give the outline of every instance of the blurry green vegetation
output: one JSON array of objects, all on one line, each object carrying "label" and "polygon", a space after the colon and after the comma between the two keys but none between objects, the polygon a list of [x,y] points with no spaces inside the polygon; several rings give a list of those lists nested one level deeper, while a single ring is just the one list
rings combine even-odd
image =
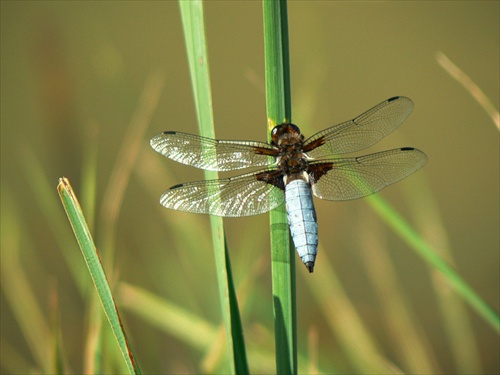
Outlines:
[{"label": "blurry green vegetation", "polygon": [[[164,129],[198,132],[178,6],[176,2],[1,2],[1,368],[2,373],[48,372],[63,369],[67,372],[90,371],[96,353],[107,360],[99,372],[125,370],[95,298],[88,273],[55,192],[58,176],[67,175],[78,195],[96,241],[134,350],[144,373],[219,372],[226,352],[208,218],[165,210],[157,202],[162,191],[175,183],[203,178],[200,172],[162,159],[149,148],[148,138]],[[413,114],[398,131],[376,147],[416,146],[428,153],[429,163],[422,171],[380,193],[450,264],[496,312],[499,308],[499,230],[498,133],[488,116],[462,87],[441,70],[434,57],[438,49],[460,66],[499,107],[498,2],[385,3],[291,2],[289,10],[293,118],[305,135],[353,117],[375,104],[394,95],[407,95],[417,104]],[[498,373],[498,334],[456,296],[438,273],[423,262],[375,215],[366,200],[338,203],[316,201],[321,245],[314,275],[297,263],[298,364],[300,373],[366,372],[379,367],[410,373]],[[261,2],[208,2],[205,7],[217,138],[265,140],[266,136]],[[268,218],[264,216],[225,220],[251,373],[274,373],[274,352]],[[104,333],[102,342],[95,342],[98,329]]]}]

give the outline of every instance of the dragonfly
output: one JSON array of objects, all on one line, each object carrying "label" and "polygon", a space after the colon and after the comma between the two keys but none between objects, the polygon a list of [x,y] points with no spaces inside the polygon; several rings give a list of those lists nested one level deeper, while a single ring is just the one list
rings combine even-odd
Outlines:
[{"label": "dragonfly", "polygon": [[153,149],[164,156],[177,162],[205,170],[225,172],[253,167],[261,168],[235,177],[184,183],[173,186],[161,195],[160,202],[164,207],[175,210],[226,217],[241,217],[262,214],[286,203],[287,217],[293,242],[299,256],[309,272],[313,273],[318,249],[318,228],[313,199],[313,195],[321,199],[335,201],[351,200],[367,196],[410,175],[425,165],[427,161],[426,153],[412,147],[405,147],[354,157],[338,157],[338,155],[359,151],[373,145],[396,129],[410,115],[414,103],[403,95],[386,100],[353,119],[327,128],[306,139],[301,133],[299,127],[291,123],[283,123],[271,129],[271,142],[219,140],[176,131],[166,131],[153,137],[150,142]]}]

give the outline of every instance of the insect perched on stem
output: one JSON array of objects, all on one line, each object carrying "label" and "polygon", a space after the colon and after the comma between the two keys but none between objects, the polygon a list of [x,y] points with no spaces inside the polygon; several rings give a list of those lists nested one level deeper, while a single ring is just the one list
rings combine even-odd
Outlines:
[{"label": "insect perched on stem", "polygon": [[317,252],[318,230],[312,194],[321,199],[339,201],[360,198],[371,194],[410,175],[425,165],[427,157],[422,151],[408,146],[357,157],[339,158],[334,155],[353,152],[369,147],[382,139],[398,127],[411,113],[414,103],[408,98],[400,96],[388,99],[352,120],[332,126],[305,139],[296,125],[289,123],[280,124],[273,129],[271,143],[252,141],[235,141],[217,140],[175,131],[167,131],[152,138],[150,143],[154,150],[175,161],[206,170],[219,171],[228,171],[252,167],[266,167],[257,171],[230,178],[193,182],[176,185],[164,192],[160,199],[161,204],[170,209],[228,217],[250,216],[267,212],[286,202],[289,225],[296,250],[309,272],[313,272]]}]

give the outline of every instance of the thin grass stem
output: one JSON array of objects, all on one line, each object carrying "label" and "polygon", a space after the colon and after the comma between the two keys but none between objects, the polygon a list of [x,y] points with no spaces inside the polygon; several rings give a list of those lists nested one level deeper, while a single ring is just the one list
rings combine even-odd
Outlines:
[{"label": "thin grass stem", "polygon": [[[215,136],[209,68],[208,63],[208,55],[204,24],[203,5],[202,1],[179,1],[180,5],[189,65],[197,115],[201,135],[212,138]],[[229,371],[233,373],[244,374],[248,373],[248,366],[238,305],[224,231],[222,218],[211,215],[210,219],[217,274],[222,315],[226,330],[227,343],[229,350]],[[217,179],[217,172],[205,171],[206,179]]]},{"label": "thin grass stem", "polygon": [[[295,254],[290,242],[288,224],[284,205],[270,212],[272,265],[273,300],[275,328],[276,362],[277,373],[284,374],[297,374],[297,337],[296,304],[295,267]],[[291,121],[291,94],[290,87],[287,9],[286,1],[263,1],[266,90],[266,99],[268,123],[269,130],[281,123]]]}]

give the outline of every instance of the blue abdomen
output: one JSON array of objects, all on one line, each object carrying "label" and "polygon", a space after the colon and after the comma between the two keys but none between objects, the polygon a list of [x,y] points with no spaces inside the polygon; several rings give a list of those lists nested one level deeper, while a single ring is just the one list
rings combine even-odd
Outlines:
[{"label": "blue abdomen", "polygon": [[285,195],[287,210],[288,220],[293,241],[298,254],[310,272],[313,272],[317,252],[318,238],[318,231],[315,208],[314,207],[311,189],[310,185],[305,181],[301,179],[296,179],[285,185]]}]

